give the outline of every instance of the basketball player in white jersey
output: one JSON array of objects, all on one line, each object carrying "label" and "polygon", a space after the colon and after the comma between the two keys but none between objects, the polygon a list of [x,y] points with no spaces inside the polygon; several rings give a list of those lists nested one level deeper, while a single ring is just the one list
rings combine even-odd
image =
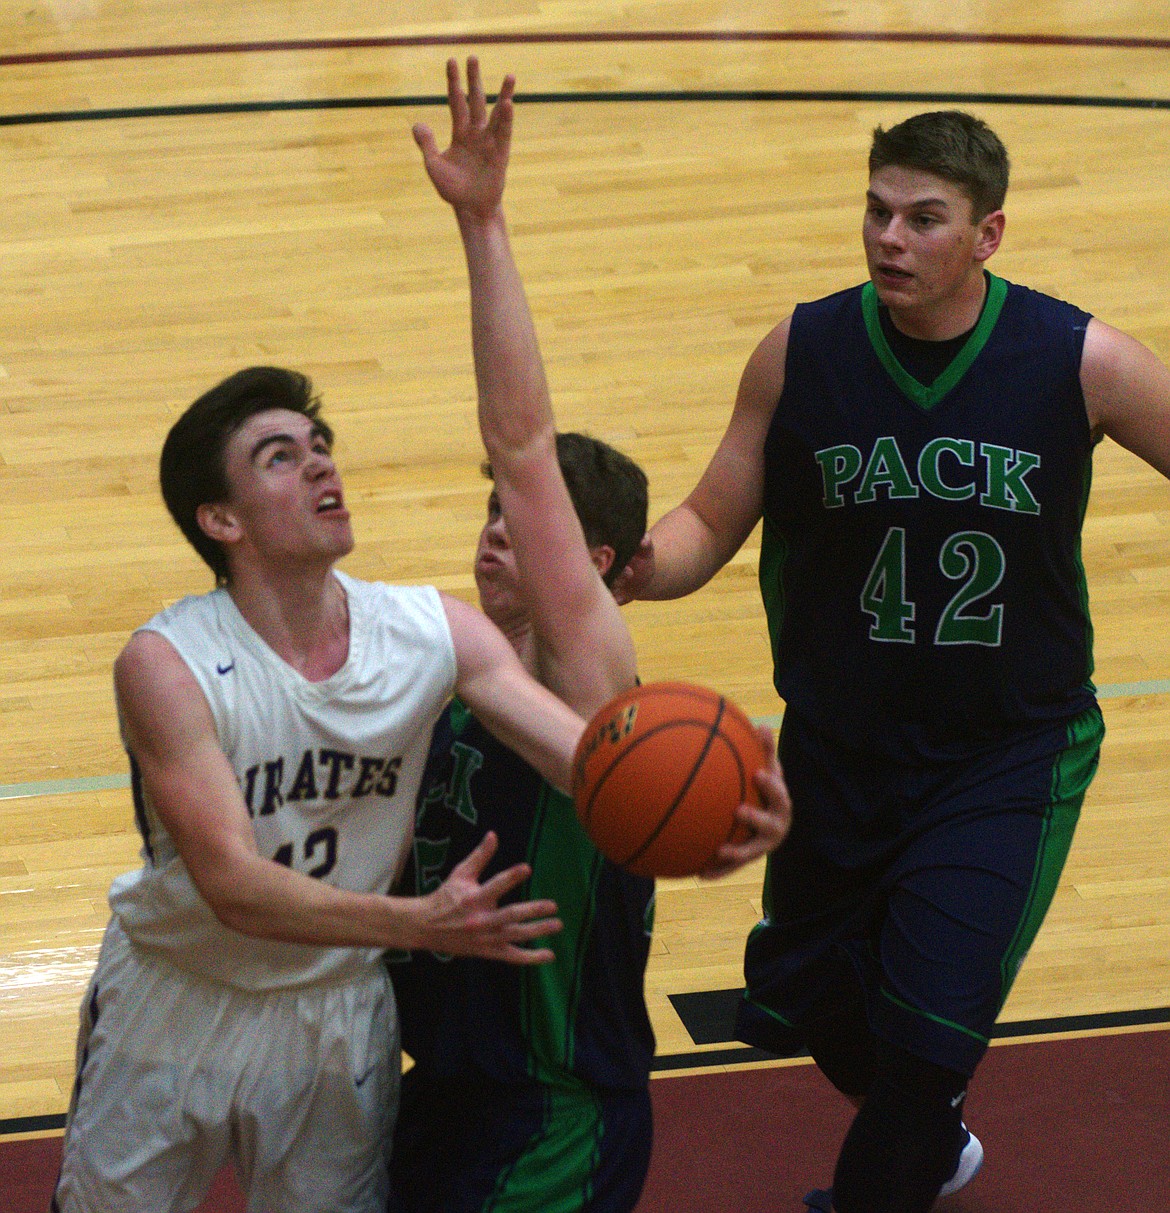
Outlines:
[{"label": "basketball player in white jersey", "polygon": [[141,870],[117,879],[111,890],[112,917],[82,1009],[77,1076],[53,1209],[61,1213],[162,1213],[195,1208],[225,1160],[233,1160],[252,1211],[382,1212],[387,1194],[386,1157],[401,1070],[394,999],[381,957],[385,949],[416,948],[532,965],[552,957],[534,942],[560,928],[552,901],[498,905],[529,873],[521,864],[478,882],[496,847],[492,834],[434,893],[413,899],[385,895],[402,867],[432,725],[454,692],[553,783],[564,788],[582,720],[528,675],[504,636],[478,611],[429,587],[395,587],[357,581],[332,567],[354,544],[328,428],[307,378],[263,366],[238,372],[196,401],[173,427],[163,448],[163,495],[178,525],[216,574],[217,589],[170,606],[133,635],[115,664],[115,688],[143,845]]}]

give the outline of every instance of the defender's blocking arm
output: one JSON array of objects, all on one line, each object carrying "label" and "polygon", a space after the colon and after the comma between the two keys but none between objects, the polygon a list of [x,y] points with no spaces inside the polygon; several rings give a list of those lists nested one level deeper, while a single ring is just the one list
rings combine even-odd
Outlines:
[{"label": "defender's blocking arm", "polygon": [[614,558],[611,548],[590,550],[558,463],[555,424],[545,372],[526,293],[512,254],[502,203],[512,126],[514,77],[506,76],[496,103],[488,113],[478,61],[472,56],[467,64],[467,94],[462,91],[457,63],[448,60],[447,79],[452,125],[451,146],[441,154],[428,127],[413,130],[435,189],[455,210],[469,269],[472,328],[480,428],[539,650],[538,663],[542,680],[585,717],[635,682],[634,646],[612,595],[601,578]]}]

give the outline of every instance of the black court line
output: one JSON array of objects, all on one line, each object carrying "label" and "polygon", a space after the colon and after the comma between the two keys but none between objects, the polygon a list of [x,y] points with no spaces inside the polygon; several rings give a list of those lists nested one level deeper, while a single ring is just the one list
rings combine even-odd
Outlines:
[{"label": "black court line", "polygon": [[425,35],[253,41],[233,43],[207,43],[22,53],[0,55],[0,67],[114,59],[269,52],[491,45],[742,42],[802,43],[806,42],[1001,45],[1170,50],[1170,39],[1149,37],[937,32],[836,31],[702,31],[606,31],[547,33]]},{"label": "black court line", "polygon": [[[1085,1032],[1114,1028],[1170,1026],[1170,1006],[1127,1011],[1087,1014],[997,1023],[993,1029],[992,1039],[1019,1039],[1044,1034]],[[735,1044],[734,1028],[737,1008],[743,993],[742,988],[667,995],[667,996],[695,1045]],[[689,1060],[674,1065],[672,1058],[656,1057],[656,1069],[659,1062],[672,1062],[662,1068],[677,1068],[681,1065],[705,1064],[694,1060],[695,1054],[675,1055]],[[768,1057],[766,1053],[745,1048],[723,1051],[727,1053],[759,1053],[759,1057]],[[739,1060],[757,1060],[754,1056]]]},{"label": "black court line", "polygon": [[[732,1046],[720,1049],[656,1055],[651,1066],[653,1073],[776,1060],[774,1055],[762,1049],[733,1043],[734,1007],[742,993],[741,989],[668,995],[696,1044],[724,1043]],[[1041,1034],[1073,1033],[1120,1027],[1170,1027],[1170,1006],[1126,1012],[1116,1012],[1009,1022],[996,1025],[992,1036],[997,1039],[1020,1040]],[[0,1119],[0,1137],[22,1133],[55,1131],[64,1128],[65,1114],[46,1115]]]},{"label": "black court line", "polygon": [[[804,102],[974,104],[1170,110],[1170,97],[1148,98],[1030,94],[813,90],[630,90],[622,91],[527,92],[514,94],[516,104],[540,104],[672,102]],[[395,96],[214,103],[107,108],[0,115],[0,127],[107,120],[375,108],[446,106],[446,95]],[[488,103],[495,102],[495,94],[488,94]]]}]

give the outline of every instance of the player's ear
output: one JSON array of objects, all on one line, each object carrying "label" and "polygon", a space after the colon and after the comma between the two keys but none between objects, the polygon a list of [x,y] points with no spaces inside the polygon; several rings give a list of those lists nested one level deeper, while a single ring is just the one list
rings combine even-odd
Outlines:
[{"label": "player's ear", "polygon": [[984,262],[996,252],[1002,240],[1006,222],[1005,212],[1001,209],[989,213],[977,223],[977,237],[974,255],[976,262]]},{"label": "player's ear", "polygon": [[195,516],[198,526],[209,538],[221,543],[230,543],[239,539],[243,531],[239,520],[229,505],[222,502],[202,503],[197,507]]},{"label": "player's ear", "polygon": [[590,558],[603,580],[613,565],[616,554],[613,548],[608,545],[598,545],[590,549]]}]

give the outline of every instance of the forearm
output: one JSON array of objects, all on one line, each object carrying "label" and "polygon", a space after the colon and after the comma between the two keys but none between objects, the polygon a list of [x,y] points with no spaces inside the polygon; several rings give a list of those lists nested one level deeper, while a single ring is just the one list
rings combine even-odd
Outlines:
[{"label": "forearm", "polygon": [[490,458],[495,463],[521,456],[535,438],[551,441],[555,427],[544,368],[525,290],[513,257],[503,213],[499,208],[487,219],[461,213],[457,215],[469,272],[473,352],[477,384],[480,429]]},{"label": "forearm", "polygon": [[505,675],[497,674],[490,679],[478,679],[460,688],[460,694],[483,724],[504,744],[518,753],[554,786],[563,791],[570,788],[572,758],[585,724],[584,720],[550,691],[528,678],[518,664]]},{"label": "forearm", "polygon": [[667,600],[685,596],[701,588],[717,573],[738,548],[721,543],[717,534],[687,500],[667,513],[650,528],[649,536],[653,544],[654,559],[652,576],[638,591],[638,598],[649,600]]},{"label": "forearm", "polygon": [[196,879],[201,893],[221,923],[243,934],[276,941],[321,946],[342,946],[388,948],[409,948],[421,945],[421,900],[340,889],[257,855],[240,855],[202,871]]}]

